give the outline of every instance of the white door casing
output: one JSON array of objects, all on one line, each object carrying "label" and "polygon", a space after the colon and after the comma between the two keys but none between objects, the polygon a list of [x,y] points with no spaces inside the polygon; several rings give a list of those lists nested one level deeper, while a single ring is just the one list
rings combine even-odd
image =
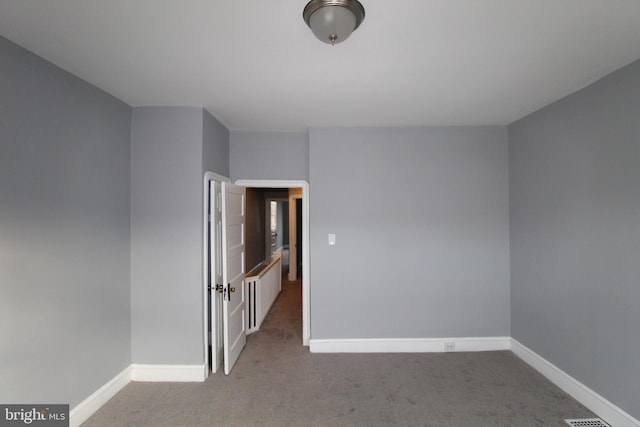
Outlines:
[{"label": "white door casing", "polygon": [[245,270],[245,187],[226,183],[222,183],[222,256],[224,293],[223,297],[224,373],[228,375],[239,356],[246,342],[245,315],[245,292],[244,288]]},{"label": "white door casing", "polygon": [[211,294],[211,330],[212,334],[211,339],[212,351],[211,355],[212,359],[212,372],[215,373],[223,360],[223,335],[222,331],[223,319],[222,307],[223,301],[223,293],[220,287],[223,286],[222,263],[222,210],[221,183],[216,181],[210,181],[211,191],[210,189],[209,208],[210,215],[209,228],[209,240],[210,244],[209,259],[209,263]]}]

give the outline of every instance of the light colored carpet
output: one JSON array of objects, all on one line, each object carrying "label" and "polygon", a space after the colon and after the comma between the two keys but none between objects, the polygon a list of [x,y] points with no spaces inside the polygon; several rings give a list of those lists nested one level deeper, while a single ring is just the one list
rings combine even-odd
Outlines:
[{"label": "light colored carpet", "polygon": [[302,345],[301,334],[300,283],[283,281],[283,290],[259,332],[248,337],[247,345],[230,375],[214,374],[204,383],[130,383],[86,422],[84,426],[401,426],[565,426],[564,418],[588,418],[594,415],[508,351],[475,353],[407,354],[312,354]]}]

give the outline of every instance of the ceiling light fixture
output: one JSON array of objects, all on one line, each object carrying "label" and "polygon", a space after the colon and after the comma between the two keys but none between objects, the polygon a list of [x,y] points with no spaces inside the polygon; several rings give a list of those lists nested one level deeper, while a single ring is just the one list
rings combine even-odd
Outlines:
[{"label": "ceiling light fixture", "polygon": [[311,0],[305,7],[303,13],[303,18],[314,34],[318,39],[326,43],[334,45],[347,39],[354,30],[357,29],[364,19],[365,15],[365,10],[361,3],[356,0]]}]

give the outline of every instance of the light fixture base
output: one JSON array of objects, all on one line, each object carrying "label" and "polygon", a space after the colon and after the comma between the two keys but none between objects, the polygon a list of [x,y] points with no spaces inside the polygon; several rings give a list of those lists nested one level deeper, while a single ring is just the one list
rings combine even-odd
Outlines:
[{"label": "light fixture base", "polygon": [[365,10],[361,3],[357,0],[312,0],[308,2],[303,11],[303,19],[319,40],[333,45],[345,41],[353,31],[358,28],[364,19],[365,15]]}]

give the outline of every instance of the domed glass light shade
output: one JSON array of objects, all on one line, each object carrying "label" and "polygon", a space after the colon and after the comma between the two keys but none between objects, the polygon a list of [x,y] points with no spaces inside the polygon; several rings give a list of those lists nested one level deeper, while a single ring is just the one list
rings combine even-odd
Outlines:
[{"label": "domed glass light shade", "polygon": [[326,43],[334,45],[347,39],[354,30],[358,28],[365,16],[364,6],[356,0],[311,0],[305,7],[303,13],[303,18],[314,34],[318,39]]}]

